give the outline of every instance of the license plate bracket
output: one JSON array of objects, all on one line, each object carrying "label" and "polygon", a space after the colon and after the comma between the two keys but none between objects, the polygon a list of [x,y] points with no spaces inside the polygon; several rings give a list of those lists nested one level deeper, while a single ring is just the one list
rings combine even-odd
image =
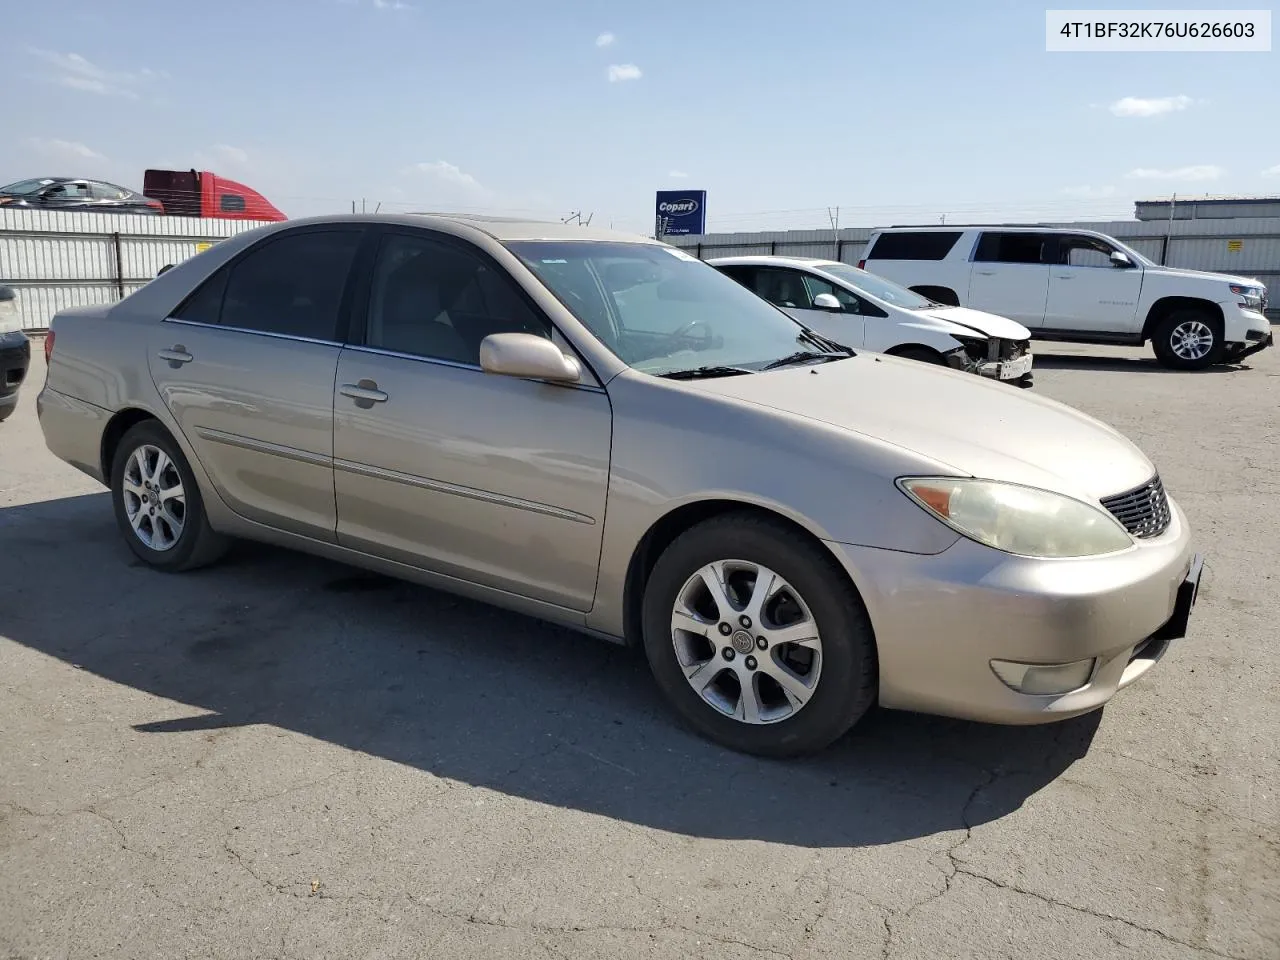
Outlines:
[{"label": "license plate bracket", "polygon": [[998,379],[1005,380],[1020,378],[1031,371],[1033,361],[1032,354],[1028,353],[1017,359],[1001,362],[998,373]]},{"label": "license plate bracket", "polygon": [[1155,639],[1167,641],[1183,639],[1186,635],[1191,613],[1197,600],[1203,571],[1204,562],[1201,554],[1196,554],[1193,558],[1187,574],[1178,589],[1173,612],[1170,618],[1154,635]]}]

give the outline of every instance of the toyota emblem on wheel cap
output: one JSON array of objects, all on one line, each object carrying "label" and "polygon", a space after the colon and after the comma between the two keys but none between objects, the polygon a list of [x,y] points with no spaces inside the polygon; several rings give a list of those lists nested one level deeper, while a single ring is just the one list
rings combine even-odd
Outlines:
[{"label": "toyota emblem on wheel cap", "polygon": [[731,638],[731,642],[735,650],[741,654],[747,654],[752,652],[755,642],[751,634],[744,630],[740,630],[733,633]]}]

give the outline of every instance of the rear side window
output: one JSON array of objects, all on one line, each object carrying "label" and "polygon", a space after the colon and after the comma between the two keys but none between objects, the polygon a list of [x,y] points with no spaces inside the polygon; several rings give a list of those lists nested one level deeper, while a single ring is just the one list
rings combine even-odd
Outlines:
[{"label": "rear side window", "polygon": [[186,300],[175,315],[178,319],[226,326],[260,332],[322,340],[336,340],[344,288],[362,233],[357,230],[295,232],[264,243],[210,278]]},{"label": "rear side window", "polygon": [[1040,264],[1049,262],[1045,255],[1047,246],[1056,239],[1049,234],[992,232],[983,234],[979,242],[974,259],[980,262],[993,262],[1031,264]]},{"label": "rear side window", "polygon": [[942,260],[947,256],[963,233],[959,231],[910,231],[904,232],[882,233],[872,248],[866,255],[866,259],[920,260]]}]

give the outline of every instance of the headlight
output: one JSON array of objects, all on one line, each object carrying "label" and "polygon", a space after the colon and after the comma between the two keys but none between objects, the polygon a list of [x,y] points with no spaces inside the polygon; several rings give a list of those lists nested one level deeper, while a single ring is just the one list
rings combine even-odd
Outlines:
[{"label": "headlight", "polygon": [[1119,522],[1103,509],[1063,495],[1035,488],[989,480],[927,477],[898,480],[900,488],[925,510],[963,535],[982,544],[1008,553],[1039,558],[1061,558],[1094,556],[1126,550],[1134,542]]},{"label": "headlight", "polygon": [[1242,298],[1239,305],[1248,309],[1261,310],[1265,290],[1263,287],[1237,284],[1230,284],[1229,287],[1232,293]]}]

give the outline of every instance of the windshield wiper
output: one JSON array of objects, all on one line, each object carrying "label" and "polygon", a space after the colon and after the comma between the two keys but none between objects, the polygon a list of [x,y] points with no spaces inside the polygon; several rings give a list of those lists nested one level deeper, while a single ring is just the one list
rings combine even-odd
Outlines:
[{"label": "windshield wiper", "polygon": [[789,365],[810,362],[828,362],[847,358],[853,354],[847,352],[835,353],[819,353],[811,351],[799,351],[769,363],[760,369],[769,370]]},{"label": "windshield wiper", "polygon": [[756,371],[740,367],[717,365],[709,365],[691,369],[677,370],[656,375],[660,377],[678,380],[689,380],[703,378],[713,378],[755,373]]},{"label": "windshield wiper", "polygon": [[844,357],[853,356],[855,352],[848,348],[806,327],[796,339],[801,342],[807,342],[817,346],[823,353],[837,353]]}]

